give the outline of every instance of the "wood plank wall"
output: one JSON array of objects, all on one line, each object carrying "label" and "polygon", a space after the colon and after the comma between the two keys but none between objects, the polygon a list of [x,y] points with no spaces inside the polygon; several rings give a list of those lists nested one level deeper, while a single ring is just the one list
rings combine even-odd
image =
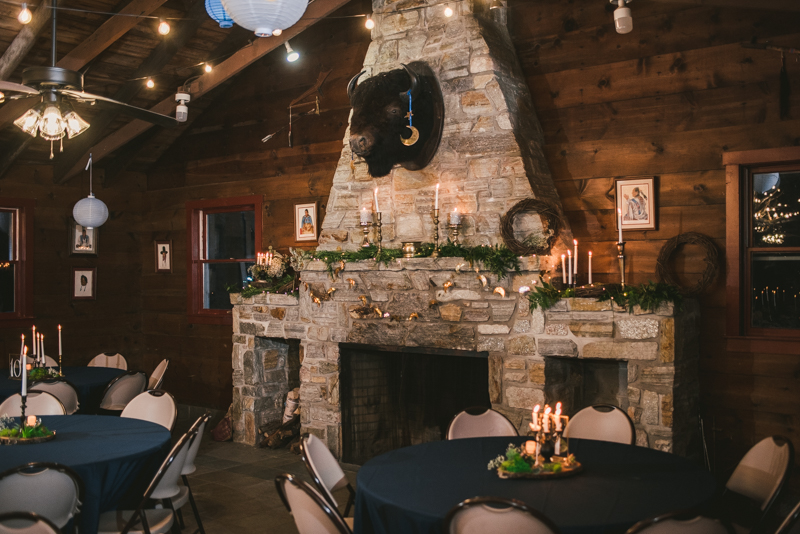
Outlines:
[{"label": "wood plank wall", "polygon": [[[792,56],[785,61],[792,86],[792,118],[782,121],[778,118],[780,53],[741,48],[740,43],[754,40],[792,48],[800,45],[800,14],[771,11],[755,4],[749,10],[660,2],[632,3],[634,31],[626,36],[614,33],[612,4],[596,0],[574,0],[567,2],[527,2],[511,0],[509,12],[510,30],[545,133],[545,151],[570,224],[584,251],[593,249],[598,281],[617,281],[613,189],[615,177],[659,177],[658,230],[626,233],[629,273],[635,284],[655,279],[656,258],[665,241],[682,232],[697,231],[712,237],[723,252],[725,243],[725,172],[721,162],[723,152],[795,145],[800,141],[800,66]],[[725,299],[723,271],[714,285],[702,298],[701,394],[708,439],[717,473],[724,479],[749,446],[767,435],[784,434],[800,447],[800,348],[792,355],[726,352],[724,339]],[[689,249],[675,259],[675,270],[686,283],[694,283],[705,267],[701,250]]]}]

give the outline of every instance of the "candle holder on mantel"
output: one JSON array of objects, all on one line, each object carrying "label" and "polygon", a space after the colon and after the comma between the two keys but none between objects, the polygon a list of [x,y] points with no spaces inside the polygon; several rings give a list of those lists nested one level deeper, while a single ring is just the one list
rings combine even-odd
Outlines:
[{"label": "candle holder on mantel", "polygon": [[625,256],[624,252],[625,242],[617,242],[619,265],[620,267],[621,285],[624,289],[626,283],[625,278]]},{"label": "candle holder on mantel", "polygon": [[382,230],[381,232],[382,224],[382,217],[381,212],[377,212],[377,221],[375,225],[376,227],[376,239],[377,251],[379,255],[382,251]]},{"label": "candle holder on mantel", "polygon": [[439,221],[439,209],[433,209],[433,223],[434,221],[433,230],[433,241],[434,247],[430,257],[435,258],[439,256],[438,249],[439,251],[439,227],[438,229]]},{"label": "candle holder on mantel", "polygon": [[361,245],[362,248],[367,248],[371,246],[369,239],[369,234],[370,228],[373,224],[371,222],[367,222],[361,221],[360,226],[362,227],[363,239]]},{"label": "candle holder on mantel", "polygon": [[459,228],[461,227],[461,223],[454,224],[450,223],[448,225],[450,237],[450,241],[457,246],[459,243]]}]

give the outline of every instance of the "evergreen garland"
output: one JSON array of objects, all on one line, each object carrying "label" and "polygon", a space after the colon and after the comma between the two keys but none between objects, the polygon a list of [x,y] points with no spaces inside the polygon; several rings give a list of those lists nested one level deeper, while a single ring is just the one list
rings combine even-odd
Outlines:
[{"label": "evergreen garland", "polygon": [[[664,283],[651,283],[624,287],[617,285],[611,285],[603,286],[603,292],[595,299],[600,302],[611,300],[632,314],[636,305],[646,311],[655,311],[661,304],[672,303],[675,307],[675,312],[681,312],[683,297],[678,287]],[[541,284],[534,287],[527,295],[531,311],[540,307],[544,310],[551,308],[563,298],[570,298],[575,296],[575,290],[571,288],[560,290],[553,285],[543,281],[540,276]]]}]

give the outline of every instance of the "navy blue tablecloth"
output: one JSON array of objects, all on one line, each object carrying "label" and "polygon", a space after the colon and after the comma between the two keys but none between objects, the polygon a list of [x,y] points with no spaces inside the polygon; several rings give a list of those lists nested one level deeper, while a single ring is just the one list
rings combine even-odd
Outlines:
[{"label": "navy blue tablecloth", "polygon": [[574,476],[555,480],[501,480],[495,472],[487,470],[488,462],[505,451],[509,442],[521,443],[528,438],[505,438],[464,439],[426,443],[389,452],[367,462],[358,472],[354,534],[390,533],[441,534],[446,513],[454,506],[465,499],[478,496],[496,496],[520,500],[548,515],[565,534],[595,534],[623,532],[639,520],[673,510],[688,508],[705,503],[713,497],[715,486],[712,476],[702,468],[679,456],[640,447],[588,440],[571,439],[570,448],[584,467],[584,471]]},{"label": "navy blue tablecloth", "polygon": [[[80,408],[78,413],[85,414],[97,413],[105,389],[109,382],[126,371],[114,368],[96,367],[65,367],[63,369],[66,380],[74,386],[78,393]],[[20,392],[21,386],[21,380],[13,380],[9,378],[7,372],[0,374],[0,403],[11,395]]]},{"label": "navy blue tablecloth", "polygon": [[170,449],[170,432],[160,425],[146,421],[108,416],[86,415],[42,416],[43,424],[57,432],[56,440],[41,444],[5,446],[0,452],[0,472],[31,462],[55,462],[69,466],[77,472],[84,484],[84,494],[79,527],[82,534],[92,534],[97,532],[99,516],[102,512],[115,509],[122,499],[128,495],[137,506],[146,487]]}]

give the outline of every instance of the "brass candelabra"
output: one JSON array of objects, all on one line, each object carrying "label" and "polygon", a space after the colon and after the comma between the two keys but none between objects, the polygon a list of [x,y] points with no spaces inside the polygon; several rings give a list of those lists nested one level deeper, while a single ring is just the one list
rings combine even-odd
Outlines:
[{"label": "brass candelabra", "polygon": [[433,230],[433,240],[434,248],[432,252],[430,257],[435,258],[439,256],[438,252],[439,248],[439,227],[438,229],[439,221],[439,209],[433,209],[433,223],[434,221]]},{"label": "brass candelabra", "polygon": [[619,264],[620,270],[621,281],[621,285],[624,289],[626,283],[625,278],[625,256],[624,252],[625,242],[617,242]]}]

